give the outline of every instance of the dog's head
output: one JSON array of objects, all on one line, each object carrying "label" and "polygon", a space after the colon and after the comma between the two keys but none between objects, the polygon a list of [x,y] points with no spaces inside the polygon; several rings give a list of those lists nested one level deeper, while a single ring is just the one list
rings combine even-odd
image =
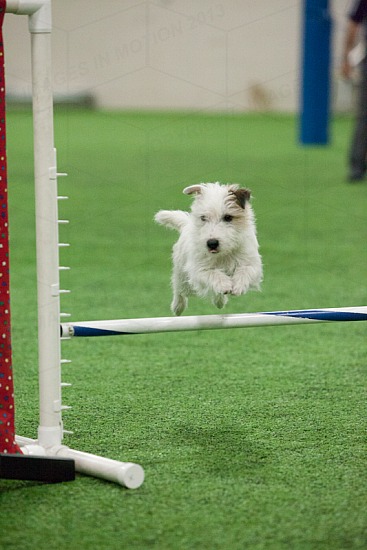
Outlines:
[{"label": "dog's head", "polygon": [[240,188],[238,184],[225,185],[221,185],[217,183],[212,184],[202,184],[194,185],[187,187],[182,192],[189,195],[193,194],[203,196],[206,192],[216,190],[224,190],[227,194],[226,198],[228,202],[234,201],[236,205],[245,210],[246,203],[250,200],[251,194],[250,190],[246,188]]},{"label": "dog's head", "polygon": [[192,222],[197,236],[208,254],[231,253],[243,242],[245,228],[253,224],[252,219],[252,211],[249,202],[251,194],[249,190],[236,184],[224,185],[217,183],[207,183],[187,187],[182,191],[186,194],[196,196],[191,208]]}]

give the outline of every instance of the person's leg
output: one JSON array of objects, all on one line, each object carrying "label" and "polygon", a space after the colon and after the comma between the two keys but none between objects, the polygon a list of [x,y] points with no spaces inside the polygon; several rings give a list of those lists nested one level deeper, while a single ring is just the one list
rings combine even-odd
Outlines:
[{"label": "person's leg", "polygon": [[356,181],[362,179],[365,175],[367,167],[366,163],[367,149],[367,58],[364,59],[362,67],[362,76],[358,95],[356,121],[349,154],[349,181]]}]

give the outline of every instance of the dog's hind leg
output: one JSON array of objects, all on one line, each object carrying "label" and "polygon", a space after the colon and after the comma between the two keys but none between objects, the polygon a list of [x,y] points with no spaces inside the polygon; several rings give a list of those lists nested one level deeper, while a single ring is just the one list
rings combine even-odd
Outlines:
[{"label": "dog's hind leg", "polygon": [[183,274],[181,270],[176,266],[174,266],[172,277],[173,299],[171,305],[171,310],[174,315],[179,316],[186,309],[188,301],[187,297],[189,293],[184,282],[183,278]]},{"label": "dog's hind leg", "polygon": [[184,310],[186,309],[188,301],[187,297],[182,295],[183,294],[175,294],[173,300],[171,304],[171,311],[177,316],[181,315]]},{"label": "dog's hind leg", "polygon": [[221,309],[227,304],[228,300],[228,299],[227,295],[222,294],[218,294],[214,296],[212,300],[213,304],[218,308]]}]

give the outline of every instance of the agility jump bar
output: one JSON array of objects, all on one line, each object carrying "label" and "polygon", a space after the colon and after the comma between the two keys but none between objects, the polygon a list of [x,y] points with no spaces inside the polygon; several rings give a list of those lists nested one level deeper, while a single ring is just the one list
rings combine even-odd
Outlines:
[{"label": "agility jump bar", "polygon": [[125,335],[153,333],[204,330],[238,328],[299,324],[308,324],[338,322],[367,321],[367,306],[356,307],[336,308],[301,310],[279,311],[252,313],[194,316],[145,318],[78,322],[61,324],[61,338]]}]

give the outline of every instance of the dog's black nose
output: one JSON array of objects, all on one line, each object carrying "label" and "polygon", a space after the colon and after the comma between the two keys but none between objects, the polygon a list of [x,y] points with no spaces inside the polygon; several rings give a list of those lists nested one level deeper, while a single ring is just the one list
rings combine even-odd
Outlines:
[{"label": "dog's black nose", "polygon": [[217,250],[219,246],[219,241],[216,239],[209,239],[207,242],[208,249],[212,251]]}]

